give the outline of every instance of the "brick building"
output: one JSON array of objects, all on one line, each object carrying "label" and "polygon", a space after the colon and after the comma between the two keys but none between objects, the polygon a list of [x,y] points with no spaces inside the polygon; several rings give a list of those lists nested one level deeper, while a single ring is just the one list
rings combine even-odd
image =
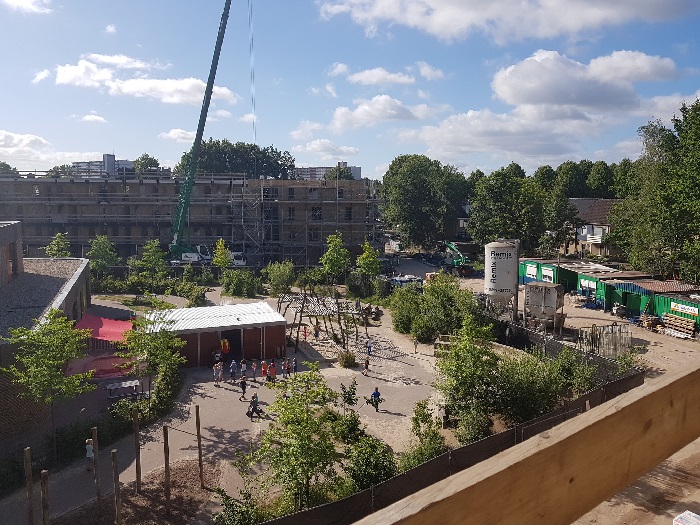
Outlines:
[{"label": "brick building", "polygon": [[[300,266],[315,265],[325,249],[324,242],[328,235],[339,231],[353,253],[359,253],[361,243],[367,238],[378,248],[382,247],[381,226],[379,222],[379,198],[375,181],[363,180],[318,181],[265,179],[247,179],[241,174],[211,174],[198,176],[192,190],[189,219],[189,242],[211,246],[222,237],[234,251],[244,252],[249,264],[256,266],[287,259]],[[0,174],[0,220],[17,219],[22,221],[26,255],[44,254],[39,249],[48,244],[56,233],[68,233],[74,255],[84,256],[91,240],[104,233],[114,242],[121,257],[137,254],[143,243],[157,238],[164,247],[173,239],[171,227],[176,211],[181,179],[158,175],[103,177],[49,177],[32,175]]]}]

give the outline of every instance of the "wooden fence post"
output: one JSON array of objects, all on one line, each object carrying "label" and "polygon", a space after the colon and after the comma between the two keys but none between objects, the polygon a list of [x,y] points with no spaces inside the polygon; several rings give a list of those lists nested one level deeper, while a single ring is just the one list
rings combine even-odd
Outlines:
[{"label": "wooden fence post", "polygon": [[49,512],[48,489],[48,470],[41,470],[41,493],[42,515],[42,521],[43,525],[49,525]]},{"label": "wooden fence post", "polygon": [[113,473],[114,492],[115,514],[115,521],[116,525],[122,525],[121,501],[120,490],[119,474],[117,454],[117,450],[113,449],[111,452],[111,456]]},{"label": "wooden fence post", "polygon": [[135,406],[132,410],[132,414],[134,435],[135,458],[136,478],[136,493],[141,494],[141,468],[140,447],[139,424],[138,410]]},{"label": "wooden fence post", "polygon": [[26,485],[28,507],[27,508],[27,515],[28,525],[34,525],[33,489],[33,481],[31,459],[31,448],[27,446],[24,450],[24,466]]},{"label": "wooden fence post", "polygon": [[196,426],[198,453],[199,468],[200,482],[201,488],[205,487],[204,481],[203,462],[201,434],[200,409],[199,405],[195,405]]},{"label": "wooden fence post", "polygon": [[98,433],[97,427],[93,427],[92,430],[93,452],[94,458],[93,462],[94,476],[96,496],[98,515],[101,510],[101,495],[99,473],[99,456]]},{"label": "wooden fence post", "polygon": [[165,501],[166,515],[170,515],[170,488],[170,475],[169,452],[168,427],[164,425],[163,429],[164,449],[164,462],[165,470],[164,474],[165,494]]}]

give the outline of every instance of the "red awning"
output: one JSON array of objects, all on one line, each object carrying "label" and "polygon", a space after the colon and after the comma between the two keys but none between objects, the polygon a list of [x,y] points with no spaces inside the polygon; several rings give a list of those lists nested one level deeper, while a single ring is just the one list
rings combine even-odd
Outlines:
[{"label": "red awning", "polygon": [[129,321],[124,321],[98,317],[87,313],[85,313],[80,321],[76,323],[75,328],[80,329],[92,329],[92,338],[118,342],[124,339],[123,333],[132,329],[132,323]]}]

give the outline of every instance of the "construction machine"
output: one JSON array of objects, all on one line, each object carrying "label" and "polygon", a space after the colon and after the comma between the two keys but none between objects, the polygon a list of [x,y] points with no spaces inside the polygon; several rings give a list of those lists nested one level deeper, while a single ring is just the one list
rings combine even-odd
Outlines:
[{"label": "construction machine", "polygon": [[220,23],[208,79],[206,86],[197,129],[185,175],[179,191],[178,204],[175,217],[172,225],[173,239],[169,247],[171,261],[175,263],[200,262],[205,263],[212,258],[206,247],[189,245],[189,230],[187,243],[182,239],[185,231],[185,225],[189,216],[191,193],[195,181],[200,153],[203,134],[212,95],[218,63],[230,10],[231,0],[226,0]]},{"label": "construction machine", "polygon": [[456,276],[465,277],[470,275],[473,271],[470,261],[466,256],[462,254],[455,244],[451,242],[446,241],[442,243],[442,250],[445,254],[445,262],[443,269],[446,273],[450,273]]}]

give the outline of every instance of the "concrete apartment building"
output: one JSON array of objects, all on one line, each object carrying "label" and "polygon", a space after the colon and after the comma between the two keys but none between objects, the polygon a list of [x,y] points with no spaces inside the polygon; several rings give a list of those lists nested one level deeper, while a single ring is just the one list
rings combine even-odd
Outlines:
[{"label": "concrete apartment building", "polygon": [[346,162],[338,162],[337,166],[331,167],[298,167],[294,169],[294,174],[297,179],[312,180],[320,181],[325,179],[326,175],[334,168],[345,168],[349,170],[355,180],[359,180],[362,178],[361,171],[361,167],[353,166],[348,166]]},{"label": "concrete apartment building", "polygon": [[[220,237],[228,243],[231,250],[244,252],[250,265],[256,266],[287,259],[300,266],[315,265],[325,249],[324,243],[327,236],[339,231],[353,253],[359,253],[360,246],[366,238],[376,247],[383,246],[378,207],[380,203],[375,181],[366,180],[328,181],[261,179],[246,179],[243,174],[208,174],[198,176],[191,194],[188,243],[212,246]],[[96,235],[107,234],[122,258],[137,254],[145,242],[157,238],[165,247],[173,238],[171,227],[175,215],[181,180],[156,174],[143,175],[47,177],[33,174],[0,174],[0,220],[18,220],[22,222],[25,254],[29,256],[44,255],[40,248],[47,245],[56,233],[68,233],[74,256],[84,256]]]}]

